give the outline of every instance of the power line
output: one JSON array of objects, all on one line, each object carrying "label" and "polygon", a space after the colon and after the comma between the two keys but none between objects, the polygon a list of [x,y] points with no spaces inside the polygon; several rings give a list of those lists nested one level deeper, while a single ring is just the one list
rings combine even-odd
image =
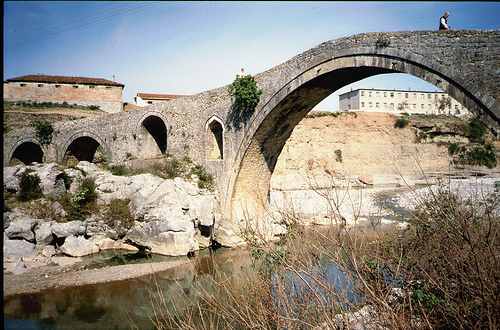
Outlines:
[{"label": "power line", "polygon": [[[50,27],[50,24],[47,24],[48,27],[36,33],[27,35],[16,40],[5,40],[5,49],[10,51],[42,41],[56,38],[71,32],[79,32],[89,30],[104,24],[108,25],[114,21],[133,15],[136,15],[131,21],[136,21],[143,18],[149,18],[158,15],[167,11],[172,11],[186,6],[186,4],[174,6],[169,6],[169,8],[164,8],[165,2],[148,2],[144,3],[130,2],[125,2],[125,6],[121,6],[117,11],[116,3],[123,4],[119,2],[113,2],[113,11],[103,10],[104,13],[96,17],[85,17],[69,22],[65,22],[61,24]],[[126,6],[130,3],[134,4],[131,6]],[[59,8],[58,12],[62,11]],[[105,7],[101,9],[107,9]]]}]

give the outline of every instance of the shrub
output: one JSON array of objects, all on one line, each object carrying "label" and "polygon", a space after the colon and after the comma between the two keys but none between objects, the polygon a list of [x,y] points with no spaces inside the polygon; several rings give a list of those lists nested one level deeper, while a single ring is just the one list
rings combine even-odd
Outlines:
[{"label": "shrub", "polygon": [[95,181],[91,178],[85,178],[80,185],[71,196],[66,195],[62,198],[61,203],[65,209],[68,214],[68,220],[80,220],[86,215],[90,213],[95,205],[97,194],[95,190]]},{"label": "shrub", "polygon": [[342,151],[340,150],[335,150],[334,155],[335,153],[335,158],[336,162],[342,163],[343,162],[342,155]]},{"label": "shrub", "polygon": [[406,280],[414,294],[415,303],[419,306],[418,311],[427,318],[434,327],[461,328],[496,328],[500,321],[500,302],[498,298],[500,291],[500,270],[498,262],[498,252],[500,248],[500,225],[496,217],[491,215],[497,214],[500,201],[500,192],[497,183],[495,192],[484,198],[477,196],[465,199],[449,189],[442,188],[425,199],[420,207],[416,208],[407,237],[408,243],[404,244],[403,263],[407,271]]},{"label": "shrub", "polygon": [[42,145],[49,144],[51,143],[52,138],[54,130],[53,129],[52,124],[51,124],[47,122],[40,122],[38,121],[34,123],[35,133],[35,135]]},{"label": "shrub", "polygon": [[243,112],[253,112],[259,102],[262,91],[258,89],[257,84],[253,77],[249,75],[242,77],[237,77],[228,89],[229,94],[234,97],[236,107]]},{"label": "shrub", "polygon": [[475,117],[470,120],[468,133],[470,142],[473,142],[484,143],[484,134],[486,133],[487,129],[486,125],[479,120],[479,119]]},{"label": "shrub", "polygon": [[449,155],[453,155],[457,153],[459,150],[460,152],[460,146],[456,143],[450,143],[448,147],[448,151]]},{"label": "shrub", "polygon": [[213,178],[212,174],[208,173],[202,166],[198,165],[196,166],[195,167],[195,173],[198,177],[199,178],[198,185],[199,188],[211,188],[213,185]]},{"label": "shrub", "polygon": [[486,144],[488,145],[474,147],[466,152],[465,157],[466,163],[472,165],[485,166],[491,169],[495,167],[497,163],[496,161],[496,157],[495,153],[491,144]]},{"label": "shrub", "polygon": [[69,189],[72,182],[72,178],[65,172],[62,172],[56,176],[56,181],[60,179],[62,179],[64,183],[66,190],[68,190]]},{"label": "shrub", "polygon": [[42,197],[42,189],[40,185],[41,179],[35,174],[30,174],[34,171],[26,170],[20,177],[20,188],[18,197],[20,201],[27,201],[35,199]]},{"label": "shrub", "polygon": [[376,42],[376,48],[384,48],[388,47],[390,43],[390,39],[386,37],[379,37]]},{"label": "shrub", "polygon": [[129,207],[130,199],[112,199],[109,204],[106,213],[106,218],[113,220],[120,221],[124,227],[128,229],[132,227],[134,223],[134,219],[131,212]]},{"label": "shrub", "polygon": [[396,119],[394,126],[396,128],[403,128],[407,126],[409,122],[406,118],[399,117],[401,118]]},{"label": "shrub", "polygon": [[130,171],[125,165],[115,165],[106,168],[114,175],[121,176],[125,176],[130,175],[131,172]]}]

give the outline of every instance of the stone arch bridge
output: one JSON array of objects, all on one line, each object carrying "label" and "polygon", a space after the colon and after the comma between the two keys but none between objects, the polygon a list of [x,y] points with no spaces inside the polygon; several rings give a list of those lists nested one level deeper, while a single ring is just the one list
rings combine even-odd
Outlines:
[{"label": "stone arch bridge", "polygon": [[92,161],[97,150],[110,163],[120,163],[131,157],[146,158],[167,152],[177,157],[187,156],[215,175],[218,187],[221,212],[224,219],[238,219],[263,213],[267,198],[271,176],[282,148],[293,129],[312,108],[333,92],[353,82],[375,75],[389,73],[406,73],[420,78],[442,89],[477,115],[493,130],[497,130],[500,122],[500,30],[457,30],[453,31],[413,31],[360,34],[325,42],[292,58],[284,63],[254,76],[262,93],[258,106],[251,116],[244,118],[232,110],[233,101],[228,94],[226,86],[163,103],[152,105],[141,110],[118,113],[54,124],[55,133],[51,145],[41,145],[35,136],[33,128],[26,128],[4,134],[4,167],[15,157],[27,161],[64,162],[69,152],[78,159]]}]

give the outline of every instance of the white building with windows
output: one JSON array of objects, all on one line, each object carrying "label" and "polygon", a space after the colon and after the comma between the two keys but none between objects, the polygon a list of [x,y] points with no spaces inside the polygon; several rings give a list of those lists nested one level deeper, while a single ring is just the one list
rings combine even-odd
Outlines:
[{"label": "white building with windows", "polygon": [[[339,107],[341,111],[355,111],[399,113],[403,112],[410,113],[433,114],[447,114],[460,115],[469,113],[468,110],[445,92],[414,91],[404,90],[368,89],[356,89],[346,93],[339,95]],[[446,104],[445,109],[440,111],[439,108],[440,101],[450,99],[449,104]]]}]

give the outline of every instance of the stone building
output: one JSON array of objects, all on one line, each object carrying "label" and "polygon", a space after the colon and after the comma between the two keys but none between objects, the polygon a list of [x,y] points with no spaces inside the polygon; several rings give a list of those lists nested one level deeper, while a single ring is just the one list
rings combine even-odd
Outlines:
[{"label": "stone building", "polygon": [[[457,115],[470,113],[467,109],[457,101],[444,92],[415,91],[403,90],[367,89],[357,89],[339,95],[339,110],[344,111],[388,112],[400,113],[403,107],[405,112],[410,113],[435,114],[453,114]],[[439,101],[450,98],[450,103],[446,105],[443,111],[439,111]]]},{"label": "stone building", "polygon": [[71,105],[75,104],[83,106],[96,106],[109,113],[116,113],[123,110],[122,95],[124,84],[100,78],[40,75],[29,75],[20,77],[8,79],[4,82],[4,101],[28,101],[60,103],[66,102]]},{"label": "stone building", "polygon": [[137,106],[143,107],[149,105],[167,101],[174,99],[175,99],[186,96],[187,95],[181,95],[161,94],[141,93],[137,93],[137,96],[134,98]]}]

